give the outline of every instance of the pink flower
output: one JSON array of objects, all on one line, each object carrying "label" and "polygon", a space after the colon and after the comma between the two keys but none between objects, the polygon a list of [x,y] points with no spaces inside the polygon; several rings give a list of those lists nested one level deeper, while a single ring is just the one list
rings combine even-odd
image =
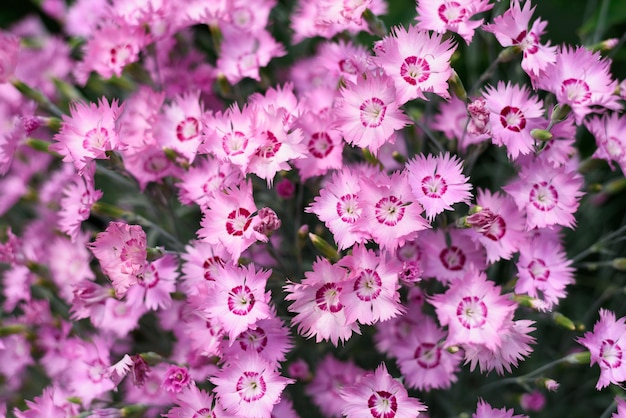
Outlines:
[{"label": "pink flower", "polygon": [[472,414],[472,418],[529,418],[524,415],[514,415],[514,409],[506,410],[505,408],[497,409],[493,408],[488,404],[481,399],[480,398],[477,408],[476,413]]},{"label": "pink flower", "polygon": [[154,136],[158,145],[164,149],[174,150],[178,154],[189,164],[193,162],[202,141],[202,132],[204,124],[204,110],[200,98],[200,92],[196,91],[182,96],[178,96],[168,105],[164,107],[161,114],[157,116],[156,125],[153,131]]},{"label": "pink flower", "polygon": [[421,215],[424,211],[421,205],[415,198],[412,192],[408,177],[404,172],[396,172],[389,176],[382,174],[377,179],[363,178],[361,182],[361,191],[360,196],[361,200],[362,214],[355,226],[369,234],[376,243],[383,249],[393,252],[405,242],[417,238],[418,232],[431,227]]},{"label": "pink flower", "polygon": [[610,417],[613,418],[626,418],[626,401],[619,397],[615,397],[615,401],[617,405],[617,411]]},{"label": "pink flower", "polygon": [[519,154],[525,155],[532,152],[535,141],[530,134],[532,129],[539,128],[543,114],[542,102],[538,98],[531,96],[527,88],[499,82],[495,89],[490,86],[486,88],[485,98],[487,107],[490,113],[489,117],[491,126],[492,142],[497,145],[506,147],[509,158],[515,160]]},{"label": "pink flower", "polygon": [[214,400],[212,395],[203,390],[199,389],[193,380],[189,384],[182,388],[182,389],[177,395],[176,402],[177,406],[170,409],[168,413],[164,416],[168,418],[172,418],[189,417],[206,415],[210,416],[215,413],[219,406],[213,407]]},{"label": "pink flower", "polygon": [[427,31],[422,31],[415,26],[410,26],[408,31],[399,26],[394,28],[393,35],[383,38],[384,50],[376,50],[376,57],[372,60],[384,70],[393,80],[396,88],[398,104],[403,104],[410,100],[418,98],[426,100],[423,92],[432,92],[445,98],[449,98],[447,81],[451,75],[450,59],[456,48],[451,39],[443,40],[441,35],[436,34],[430,35]]},{"label": "pink flower", "polygon": [[599,309],[600,320],[594,324],[593,332],[586,332],[583,337],[577,339],[578,343],[586,347],[591,352],[591,360],[590,365],[598,364],[601,370],[599,379],[596,385],[596,389],[600,390],[611,383],[616,384],[626,381],[626,363],[623,359],[626,353],[623,347],[626,347],[626,318],[621,318],[616,320],[614,312],[603,309]]},{"label": "pink flower", "polygon": [[12,77],[17,65],[19,48],[20,46],[20,39],[16,36],[0,30],[0,84],[8,81]]},{"label": "pink flower", "polygon": [[519,209],[526,212],[527,218],[526,226],[527,230],[535,228],[542,228],[553,225],[559,225],[573,228],[575,224],[574,214],[578,207],[580,197],[584,194],[581,190],[584,182],[582,176],[575,172],[569,171],[566,167],[556,168],[540,160],[536,160],[522,167],[517,180],[503,188],[514,200]]},{"label": "pink flower", "polygon": [[186,387],[190,384],[190,377],[189,372],[187,368],[174,365],[171,365],[168,369],[163,379],[162,386],[166,391],[170,392],[179,393]]},{"label": "pink flower", "polygon": [[224,343],[222,349],[223,355],[227,357],[239,357],[251,354],[258,354],[270,363],[278,365],[278,363],[285,360],[287,352],[291,349],[293,345],[289,336],[289,330],[278,317],[271,317],[267,319],[262,319],[257,321],[254,328],[250,328],[240,334],[235,341],[228,345]]},{"label": "pink flower", "polygon": [[368,250],[362,244],[356,244],[352,250],[352,254],[344,257],[337,264],[348,269],[346,288],[340,297],[340,301],[345,306],[346,322],[351,323],[357,321],[363,324],[371,324],[381,321],[385,321],[402,313],[404,309],[400,303],[400,299],[398,277],[401,263],[394,259],[390,259],[386,253],[377,256],[374,251]]},{"label": "pink flower", "polygon": [[406,166],[408,180],[416,200],[424,207],[428,219],[432,221],[436,215],[446,210],[452,210],[452,205],[460,202],[469,203],[471,196],[471,186],[468,182],[469,178],[462,175],[461,160],[447,153],[436,157],[431,155],[425,156],[421,154],[408,162]]},{"label": "pink flower", "polygon": [[519,250],[521,244],[526,240],[525,227],[525,220],[522,213],[518,210],[512,197],[501,194],[493,194],[487,190],[478,190],[477,205],[482,209],[478,212],[467,217],[467,222],[472,229],[471,235],[473,239],[481,243],[487,251],[487,262],[492,263],[500,259],[510,259],[513,254]]},{"label": "pink flower", "polygon": [[248,355],[232,359],[213,377],[209,379],[215,386],[215,391],[218,395],[221,404],[228,413],[243,418],[269,418],[273,408],[280,401],[282,392],[287,385],[295,382],[278,374],[274,366],[257,355]]},{"label": "pink flower", "polygon": [[341,392],[342,388],[354,385],[365,372],[351,361],[341,362],[328,353],[318,364],[312,381],[306,388],[306,393],[313,398],[313,402],[319,407],[323,415],[328,418],[338,418],[342,416],[342,410],[345,405],[345,401],[341,398]]},{"label": "pink flower", "polygon": [[546,397],[538,390],[534,390],[531,392],[522,394],[520,398],[520,406],[526,411],[539,412],[545,407],[546,403]]},{"label": "pink flower", "polygon": [[520,294],[527,294],[533,298],[537,298],[545,302],[546,309],[551,310],[558,301],[566,296],[565,287],[574,283],[574,270],[571,266],[571,261],[567,260],[565,252],[560,242],[547,239],[545,235],[540,234],[520,247],[520,257],[517,263],[518,279],[515,285],[515,293]]},{"label": "pink flower", "polygon": [[490,9],[494,6],[487,0],[459,0],[455,1],[443,0],[417,0],[417,27],[423,30],[432,30],[442,34],[448,31],[454,32],[458,34],[469,44],[473,37],[475,29],[482,25],[483,19],[477,20],[469,20],[475,15]]},{"label": "pink flower", "polygon": [[219,193],[222,189],[234,186],[242,181],[243,177],[240,170],[232,164],[225,163],[209,154],[207,159],[199,158],[195,160],[195,164],[186,171],[180,176],[181,182],[176,184],[179,189],[179,200],[184,204],[191,205],[195,203],[201,207],[206,208],[210,199],[215,193]]},{"label": "pink flower", "polygon": [[142,27],[133,27],[126,25],[119,25],[108,22],[97,29],[84,47],[84,55],[81,61],[75,69],[74,73],[79,83],[83,85],[87,83],[91,71],[94,71],[107,80],[114,76],[121,77],[124,67],[138,60],[140,50],[149,43],[149,39]]},{"label": "pink flower", "polygon": [[201,224],[202,228],[198,230],[198,236],[204,241],[214,245],[221,245],[228,251],[233,260],[237,260],[243,251],[258,240],[267,242],[267,237],[253,229],[258,220],[253,216],[257,210],[253,198],[251,181],[247,181],[239,185],[219,191],[208,201]]},{"label": "pink flower", "polygon": [[447,292],[430,297],[429,301],[435,308],[438,319],[442,326],[448,325],[449,333],[446,345],[464,344],[469,345],[484,345],[489,349],[494,351],[502,346],[501,331],[506,324],[505,319],[516,309],[516,304],[506,296],[500,294],[501,288],[487,279],[485,273],[473,270],[468,272],[462,279],[452,282]]},{"label": "pink flower", "polygon": [[147,251],[146,235],[141,226],[124,224],[119,222],[111,222],[105,231],[98,234],[94,242],[89,247],[99,261],[103,272],[111,279],[116,292],[117,297],[121,298],[131,286],[135,285],[143,275],[146,267]]},{"label": "pink flower", "polygon": [[605,159],[613,167],[612,162],[616,162],[620,167],[623,173],[626,173],[626,140],[623,135],[626,130],[626,117],[616,113],[612,113],[608,115],[603,115],[603,118],[594,117],[590,118],[585,121],[585,125],[590,132],[594,135],[596,141],[597,149],[592,157]]},{"label": "pink flower", "polygon": [[[465,151],[469,145],[476,144],[489,139],[489,136],[483,133],[479,134],[477,128],[472,133],[471,127],[476,125],[468,116],[468,104],[453,95],[448,101],[442,101],[439,105],[440,112],[436,114],[429,126],[433,129],[443,132],[448,139],[457,139],[458,143],[458,151]],[[483,123],[487,124],[488,118],[488,112],[486,112]],[[485,102],[481,97],[482,102]]]},{"label": "pink flower", "polygon": [[536,19],[529,30],[529,25],[531,17],[535,9],[530,2],[526,0],[522,9],[519,0],[512,1],[509,9],[502,15],[494,18],[494,24],[487,24],[483,26],[484,30],[494,33],[499,42],[503,47],[516,46],[522,51],[523,55],[521,66],[528,75],[534,80],[538,78],[548,65],[556,62],[556,47],[549,46],[549,42],[545,45],[539,44],[539,38],[545,31],[548,22]]},{"label": "pink flower", "polygon": [[127,297],[130,304],[143,304],[146,308],[151,310],[164,309],[168,308],[172,302],[171,293],[174,293],[176,289],[176,280],[178,276],[177,270],[178,264],[175,257],[170,254],[165,254],[162,258],[147,264],[142,275],[138,276],[137,286],[133,286],[128,290]]},{"label": "pink flower", "polygon": [[297,126],[301,128],[304,135],[303,144],[308,152],[305,152],[303,158],[296,159],[292,162],[298,169],[302,182],[312,177],[322,175],[332,169],[341,169],[343,165],[342,153],[345,144],[341,137],[340,132],[333,128],[334,120],[328,117],[324,118],[320,117],[312,112],[310,112],[298,120]]},{"label": "pink flower", "polygon": [[356,384],[342,388],[341,395],[346,404],[341,412],[348,418],[372,417],[377,418],[415,418],[427,408],[417,399],[409,397],[407,391],[402,384],[389,374],[385,365],[381,364],[374,373],[368,373],[362,376]]},{"label": "pink flower", "polygon": [[348,291],[350,284],[347,279],[345,270],[323,258],[318,258],[313,264],[313,272],[305,272],[305,278],[299,283],[290,283],[285,286],[286,295],[285,300],[295,302],[289,306],[288,310],[297,314],[292,319],[292,325],[298,325],[298,332],[307,338],[315,336],[317,344],[323,340],[329,340],[336,346],[340,340],[344,341],[349,339],[354,331],[359,333],[358,325],[354,322],[348,322],[346,316],[346,310],[342,302],[343,294]]},{"label": "pink flower", "polygon": [[432,318],[419,312],[416,316],[415,323],[409,330],[406,337],[399,341],[394,349],[397,356],[397,362],[408,387],[424,391],[435,389],[448,389],[457,379],[456,374],[459,370],[459,366],[461,359],[461,352],[452,353],[445,349],[441,341],[445,339],[446,333],[437,326]]},{"label": "pink flower", "polygon": [[199,293],[205,286],[213,287],[213,282],[218,278],[219,267],[223,266],[227,263],[231,263],[231,257],[224,247],[220,246],[215,246],[205,242],[199,241],[193,241],[185,247],[185,252],[181,256],[184,261],[182,268],[182,276],[183,282],[181,287],[184,292],[189,295],[194,295]]},{"label": "pink flower", "polygon": [[577,123],[580,124],[586,115],[593,112],[595,107],[599,106],[614,110],[622,108],[618,101],[618,96],[614,94],[618,82],[612,79],[610,71],[610,60],[601,57],[599,52],[594,53],[579,45],[575,50],[563,45],[559,50],[556,56],[556,62],[548,66],[537,80],[537,87],[549,91],[555,94],[560,105],[569,105],[572,109]]},{"label": "pink flower", "polygon": [[82,222],[89,218],[91,209],[96,202],[102,197],[103,193],[99,190],[95,190],[93,175],[96,166],[92,166],[83,177],[75,176],[70,183],[65,186],[63,190],[63,196],[60,200],[61,209],[59,213],[58,225],[60,230],[70,236],[72,242],[76,242],[80,234]]},{"label": "pink flower", "polygon": [[424,257],[423,266],[424,271],[423,273],[424,277],[434,277],[444,284],[462,278],[470,269],[483,270],[486,266],[485,252],[483,247],[479,245],[470,238],[468,231],[454,229],[440,230],[431,230],[420,233],[419,239],[422,244],[423,250],[428,256]]},{"label": "pink flower", "polygon": [[377,153],[379,148],[392,137],[393,133],[408,124],[408,119],[399,108],[401,104],[397,100],[395,88],[392,80],[387,76],[377,72],[367,73],[367,77],[358,77],[356,84],[350,83],[341,91],[342,100],[337,109],[337,125],[347,143],[363,148],[368,148],[373,154]]},{"label": "pink flower", "polygon": [[88,163],[95,159],[109,159],[104,152],[114,150],[119,150],[122,146],[118,136],[118,126],[117,121],[123,110],[123,106],[119,106],[115,99],[109,104],[106,99],[102,98],[97,105],[93,103],[88,104],[80,102],[74,103],[70,106],[70,116],[63,115],[63,121],[60,132],[54,136],[55,143],[50,146],[50,150],[58,152],[64,157],[63,161],[73,163],[81,176]]},{"label": "pink flower", "polygon": [[358,229],[355,224],[360,218],[362,213],[361,192],[358,173],[347,168],[341,171],[333,173],[331,178],[320,191],[320,195],[316,197],[314,201],[305,211],[311,213],[315,213],[331,232],[340,250],[350,247],[355,243],[364,241],[367,237],[367,233]]},{"label": "pink flower", "polygon": [[218,268],[218,279],[213,288],[202,305],[203,309],[210,318],[216,318],[229,336],[230,344],[234,343],[237,336],[251,327],[259,320],[271,318],[273,314],[269,305],[270,299],[270,293],[265,291],[266,284],[271,272],[263,270],[256,271],[255,267],[252,263],[245,268],[227,264]]}]

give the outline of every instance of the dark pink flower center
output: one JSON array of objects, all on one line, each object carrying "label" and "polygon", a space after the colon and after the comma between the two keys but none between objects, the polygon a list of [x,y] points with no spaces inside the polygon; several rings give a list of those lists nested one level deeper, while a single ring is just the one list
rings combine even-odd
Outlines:
[{"label": "dark pink flower center", "polygon": [[97,359],[92,362],[87,363],[88,367],[87,373],[90,380],[97,383],[103,380],[105,371],[106,371],[106,367],[104,363],[98,359]]},{"label": "dark pink flower center", "polygon": [[534,280],[541,281],[547,281],[550,275],[550,268],[546,267],[546,263],[541,259],[535,259],[528,264],[527,268],[531,276]]},{"label": "dark pink flower center", "polygon": [[197,410],[192,417],[193,418],[215,418],[215,415],[211,408],[202,408],[198,410]]},{"label": "dark pink flower center", "polygon": [[353,74],[352,75],[357,73],[357,66],[352,60],[348,59],[341,59],[338,64],[340,71],[344,73],[351,74]]},{"label": "dark pink flower center", "polygon": [[566,97],[569,102],[576,104],[581,104],[591,99],[591,93],[590,89],[588,85],[585,81],[578,79],[570,78],[562,82],[561,89],[562,94]]},{"label": "dark pink flower center", "polygon": [[616,137],[612,136],[607,138],[600,143],[603,147],[611,159],[618,161],[623,158],[625,154],[625,150],[621,140]]},{"label": "dark pink flower center", "polygon": [[222,148],[226,155],[233,156],[243,154],[248,145],[248,139],[242,132],[236,131],[234,132],[230,132],[223,136],[222,141]]},{"label": "dark pink flower center", "polygon": [[511,131],[515,132],[519,132],[525,128],[526,124],[526,120],[523,113],[519,108],[510,106],[505,106],[500,113],[500,121],[503,127]]},{"label": "dark pink flower center", "polygon": [[447,189],[447,183],[443,177],[438,174],[431,176],[427,176],[422,179],[421,184],[421,189],[425,196],[432,198],[440,198],[446,193]]},{"label": "dark pink flower center", "polygon": [[343,222],[350,223],[354,223],[359,217],[361,213],[361,210],[358,205],[357,200],[357,196],[354,194],[347,194],[340,197],[336,205],[336,210],[337,214]]},{"label": "dark pink flower center", "polygon": [[92,149],[99,150],[104,150],[104,147],[110,147],[109,141],[110,142],[108,130],[102,126],[92,129],[85,134],[85,138],[83,141],[83,147],[88,150]]},{"label": "dark pink flower center", "polygon": [[537,36],[534,32],[527,33],[524,29],[513,41],[513,45],[518,45],[523,52],[524,56],[531,55],[535,54],[538,50],[539,40]]},{"label": "dark pink flower center", "polygon": [[225,226],[226,230],[230,235],[237,236],[242,236],[245,231],[247,230],[251,223],[250,213],[247,209],[243,208],[238,208],[228,214],[227,219]]},{"label": "dark pink flower center", "polygon": [[439,254],[439,258],[443,266],[447,269],[453,271],[457,271],[462,270],[464,266],[466,261],[466,257],[463,251],[459,248],[455,246],[451,246],[443,249]]},{"label": "dark pink flower center", "polygon": [[253,308],[255,303],[255,298],[249,287],[245,285],[232,288],[228,295],[227,303],[230,311],[234,314],[239,316],[243,316],[248,314]]},{"label": "dark pink flower center", "polygon": [[150,264],[148,268],[144,272],[138,279],[138,283],[145,288],[154,288],[158,284],[159,280],[159,276],[158,272],[153,264]]},{"label": "dark pink flower center", "polygon": [[620,366],[623,355],[623,352],[620,346],[611,339],[606,339],[602,341],[599,352],[600,357],[602,362],[606,367],[611,368],[616,368]]},{"label": "dark pink flower center", "polygon": [[462,326],[468,329],[479,328],[486,323],[486,318],[488,313],[488,309],[484,302],[476,296],[467,296],[462,298],[462,299],[457,306],[456,314],[458,319]]},{"label": "dark pink flower center", "polygon": [[130,60],[132,55],[133,55],[131,46],[127,44],[123,45],[118,45],[110,49],[110,53],[109,60],[113,67],[122,67],[126,65]]},{"label": "dark pink flower center", "polygon": [[450,25],[458,24],[463,22],[466,18],[467,14],[467,10],[463,7],[456,1],[447,1],[438,7],[438,14],[440,18],[445,24]]},{"label": "dark pink flower center", "polygon": [[251,402],[259,400],[265,395],[267,389],[265,380],[264,380],[263,376],[256,372],[249,371],[245,371],[239,378],[236,385],[237,392],[243,401],[247,402]]},{"label": "dark pink flower center", "polygon": [[358,276],[354,283],[354,290],[358,298],[363,301],[370,301],[378,298],[382,290],[382,282],[378,273],[370,269],[365,269]]},{"label": "dark pink flower center", "polygon": [[386,391],[376,391],[368,398],[368,406],[371,416],[375,418],[395,418],[398,407],[396,396]]},{"label": "dark pink flower center", "polygon": [[421,343],[416,349],[414,353],[414,357],[417,362],[419,366],[425,369],[431,369],[436,367],[440,364],[441,356],[442,356],[441,349],[437,344],[433,343]]},{"label": "dark pink flower center", "polygon": [[329,311],[333,313],[339,312],[344,306],[341,304],[339,296],[342,288],[333,283],[326,283],[316,291],[315,300],[318,308],[324,311]]},{"label": "dark pink flower center", "polygon": [[179,141],[183,142],[191,140],[199,136],[200,130],[200,122],[196,118],[192,117],[188,117],[177,125],[176,130],[176,136]]},{"label": "dark pink flower center", "polygon": [[378,222],[387,226],[394,226],[403,218],[405,211],[405,205],[400,199],[392,195],[391,196],[382,198],[376,203],[374,213]]},{"label": "dark pink flower center", "polygon": [[386,106],[382,100],[374,96],[373,98],[365,100],[360,107],[360,119],[363,126],[369,128],[375,128],[381,125],[384,120],[385,115],[386,111]]},{"label": "dark pink flower center", "polygon": [[529,200],[533,205],[536,208],[541,211],[550,211],[557,205],[559,196],[555,187],[543,180],[542,182],[533,184],[529,194]]},{"label": "dark pink flower center", "polygon": [[216,271],[218,267],[224,266],[224,261],[218,256],[213,256],[207,258],[203,263],[204,275],[204,279],[208,281],[213,281],[216,279],[213,275]]},{"label": "dark pink flower center", "polygon": [[255,153],[255,155],[265,159],[269,159],[275,156],[280,149],[282,144],[278,140],[276,136],[270,131],[265,131],[262,136],[265,138],[263,145],[259,147]]},{"label": "dark pink flower center", "polygon": [[308,146],[309,153],[315,157],[320,159],[328,156],[334,147],[331,139],[326,132],[317,132],[312,135],[310,140]]},{"label": "dark pink flower center", "polygon": [[268,343],[268,338],[266,332],[262,328],[257,326],[257,329],[249,329],[240,335],[237,339],[239,342],[240,346],[243,351],[253,350],[260,354],[264,350]]},{"label": "dark pink flower center", "polygon": [[414,86],[425,81],[429,78],[430,74],[430,65],[425,59],[414,56],[410,56],[405,59],[400,69],[400,74],[403,79],[408,83]]}]

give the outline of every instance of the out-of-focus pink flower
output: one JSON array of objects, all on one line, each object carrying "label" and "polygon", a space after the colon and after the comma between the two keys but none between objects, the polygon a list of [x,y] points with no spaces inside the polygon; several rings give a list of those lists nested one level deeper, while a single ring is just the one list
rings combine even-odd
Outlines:
[{"label": "out-of-focus pink flower", "polygon": [[20,44],[20,39],[16,36],[6,32],[0,31],[0,83],[6,83],[13,75],[17,65],[19,48]]}]

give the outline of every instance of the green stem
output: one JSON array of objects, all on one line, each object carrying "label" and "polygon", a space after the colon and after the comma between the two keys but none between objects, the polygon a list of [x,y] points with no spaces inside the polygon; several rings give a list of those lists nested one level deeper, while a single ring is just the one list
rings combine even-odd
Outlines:
[{"label": "green stem", "polygon": [[60,118],[63,116],[63,112],[45,96],[42,92],[31,87],[19,80],[13,79],[11,82],[15,88],[19,91],[25,96],[33,100],[42,107],[49,111],[53,115]]}]

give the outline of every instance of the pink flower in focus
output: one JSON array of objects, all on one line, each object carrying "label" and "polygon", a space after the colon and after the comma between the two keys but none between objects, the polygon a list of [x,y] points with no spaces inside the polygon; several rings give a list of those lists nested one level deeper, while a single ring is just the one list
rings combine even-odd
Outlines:
[{"label": "pink flower in focus", "polygon": [[491,9],[494,6],[487,0],[417,0],[417,27],[424,31],[431,30],[442,34],[448,31],[454,32],[458,34],[469,44],[473,37],[475,29],[482,25],[483,19],[477,20],[469,20],[475,15]]},{"label": "pink flower in focus", "polygon": [[202,308],[210,318],[216,318],[229,336],[230,344],[235,343],[236,337],[254,325],[258,320],[271,318],[273,314],[269,305],[270,299],[270,293],[264,291],[271,271],[261,270],[257,271],[252,263],[246,267],[240,267],[227,264],[218,268],[217,275],[219,279],[202,304]]},{"label": "pink flower in focus", "polygon": [[514,409],[506,410],[505,408],[497,409],[491,407],[491,406],[481,399],[480,399],[478,403],[476,412],[472,416],[472,418],[529,418],[524,415],[514,415]]},{"label": "pink flower in focus", "polygon": [[20,46],[20,39],[16,36],[6,32],[0,31],[0,84],[7,82],[12,77],[17,65],[19,48]]},{"label": "pink flower in focus", "polygon": [[241,253],[256,241],[267,241],[267,237],[253,229],[258,221],[254,215],[257,209],[253,199],[252,184],[249,180],[244,183],[217,192],[207,203],[208,208],[203,210],[204,216],[201,223],[202,228],[198,229],[198,236],[204,241],[214,245],[221,245],[228,251],[234,261],[240,258]]},{"label": "pink flower in focus", "polygon": [[435,308],[439,321],[442,326],[448,325],[449,333],[446,345],[464,344],[471,345],[475,344],[482,345],[493,351],[502,346],[501,331],[506,324],[505,319],[516,309],[516,304],[506,296],[500,294],[501,289],[486,277],[485,273],[474,270],[468,272],[464,277],[451,283],[447,292],[430,297],[429,301]]},{"label": "pink flower in focus", "polygon": [[585,116],[593,112],[600,112],[604,110],[595,110],[598,106],[618,111],[621,107],[618,101],[619,97],[614,94],[617,87],[617,81],[613,80],[610,71],[610,59],[600,57],[600,52],[592,52],[581,46],[574,49],[562,45],[556,56],[556,62],[548,66],[537,80],[537,87],[552,92],[556,97],[559,104],[570,106],[575,117],[577,124],[581,123]]},{"label": "pink flower in focus", "polygon": [[535,142],[530,133],[532,129],[539,128],[543,114],[542,102],[538,98],[531,96],[527,88],[499,82],[496,88],[490,86],[485,89],[485,95],[486,105],[490,113],[490,119],[492,142],[497,145],[506,147],[509,158],[515,160],[520,154],[524,155],[531,153]]},{"label": "pink flower in focus", "polygon": [[130,304],[143,304],[146,308],[151,310],[164,309],[168,308],[172,302],[171,294],[175,292],[178,275],[177,271],[178,265],[176,258],[170,254],[166,254],[161,258],[145,265],[143,274],[138,277],[137,285],[130,288],[127,293],[127,299]]},{"label": "pink flower in focus", "polygon": [[118,136],[118,126],[117,121],[123,110],[123,106],[119,106],[117,101],[113,100],[110,105],[106,99],[102,98],[97,105],[93,103],[88,104],[81,102],[75,102],[70,107],[70,116],[63,115],[63,121],[60,132],[54,136],[55,143],[50,146],[50,150],[55,151],[62,155],[65,162],[72,162],[81,176],[89,162],[95,159],[109,159],[104,152],[114,150],[119,150],[122,146]]},{"label": "pink flower in focus", "polygon": [[428,219],[432,221],[436,215],[446,210],[452,210],[452,205],[461,202],[468,204],[471,198],[469,178],[462,174],[461,160],[447,153],[435,157],[431,155],[425,156],[421,154],[408,162],[406,166],[408,180],[415,198],[424,208]]},{"label": "pink flower in focus", "polygon": [[285,300],[294,302],[287,309],[297,314],[292,319],[292,325],[298,325],[298,332],[307,338],[315,336],[317,344],[324,340],[329,340],[336,346],[338,342],[348,340],[354,332],[359,333],[358,325],[354,322],[348,322],[346,316],[346,310],[342,302],[343,294],[349,290],[350,283],[347,279],[345,270],[337,265],[332,265],[327,259],[319,258],[313,263],[313,271],[305,273],[305,278],[299,283],[289,283],[284,288],[286,293]]},{"label": "pink flower in focus", "polygon": [[409,240],[415,239],[420,231],[431,227],[422,216],[423,210],[421,205],[415,198],[412,192],[408,177],[405,172],[395,172],[390,176],[382,175],[375,180],[370,178],[362,178],[361,185],[361,206],[363,210],[361,217],[356,223],[356,227],[368,233],[381,248],[393,253],[400,246]]},{"label": "pink flower in focus", "polygon": [[336,112],[338,116],[337,122],[338,128],[342,133],[347,143],[363,148],[368,148],[373,154],[377,154],[379,148],[391,138],[393,133],[408,124],[408,119],[398,107],[402,104],[397,101],[396,92],[393,81],[387,76],[377,72],[367,73],[367,77],[358,77],[356,84],[350,83],[341,91],[342,99]]},{"label": "pink flower in focus", "polygon": [[519,210],[527,212],[526,227],[528,231],[534,228],[542,228],[553,225],[558,225],[573,228],[575,224],[574,214],[578,208],[580,198],[584,194],[581,190],[583,186],[584,180],[582,176],[576,172],[570,171],[565,167],[555,168],[541,160],[536,160],[522,167],[517,180],[503,188],[508,194],[512,196]]},{"label": "pink flower in focus", "polygon": [[364,375],[352,386],[343,387],[340,393],[342,398],[345,402],[342,412],[347,418],[371,417],[376,418],[415,418],[427,408],[417,399],[408,397],[408,392],[400,382],[396,380],[389,374],[385,365],[381,364],[374,373],[368,373]]},{"label": "pink flower in focus", "polygon": [[386,74],[390,76],[395,83],[398,104],[403,104],[410,100],[419,98],[425,100],[424,92],[431,92],[446,98],[450,98],[447,82],[451,75],[450,59],[456,48],[451,39],[443,40],[441,35],[435,34],[431,35],[427,32],[422,31],[415,26],[410,26],[408,31],[401,26],[396,26],[392,35],[382,39],[384,50],[377,50],[373,61],[385,70]]},{"label": "pink flower in focus", "polygon": [[250,328],[240,334],[232,344],[223,344],[222,351],[223,355],[229,358],[239,357],[247,355],[251,353],[258,354],[264,359],[273,364],[277,364],[285,360],[287,352],[289,352],[293,346],[289,334],[289,330],[278,317],[271,317],[270,318],[258,320],[255,324],[255,328]]},{"label": "pink flower in focus", "polygon": [[549,46],[549,41],[546,45],[542,45],[539,41],[540,36],[544,33],[548,23],[539,19],[535,20],[529,29],[530,20],[535,9],[531,4],[531,1],[525,1],[522,9],[519,0],[515,0],[511,2],[510,8],[504,14],[494,18],[493,24],[487,24],[483,26],[483,30],[494,33],[499,42],[503,47],[516,46],[522,51],[523,55],[521,66],[528,75],[534,80],[538,78],[548,65],[554,63],[556,59],[556,47]]},{"label": "pink flower in focus", "polygon": [[111,222],[105,231],[98,234],[94,242],[89,247],[99,261],[103,272],[111,279],[118,298],[122,297],[130,287],[136,284],[144,273],[147,261],[147,245],[146,236],[141,226],[115,222]]},{"label": "pink flower in focus", "polygon": [[587,348],[591,354],[590,367],[597,363],[600,368],[600,376],[595,389],[600,390],[612,383],[618,385],[626,380],[626,361],[624,361],[626,342],[626,318],[621,318],[616,320],[614,312],[603,309],[599,310],[600,319],[595,324],[592,332],[586,332],[583,337],[578,338],[577,342]]},{"label": "pink flower in focus", "polygon": [[280,401],[285,386],[295,381],[282,376],[276,371],[274,366],[259,356],[250,354],[242,357],[232,359],[213,377],[208,380],[216,386],[214,390],[218,395],[221,404],[228,413],[241,418],[268,418],[275,404]]},{"label": "pink flower in focus", "polygon": [[169,410],[165,417],[169,418],[192,417],[196,416],[198,417],[207,416],[211,417],[215,415],[216,409],[219,409],[219,406],[213,407],[214,401],[213,395],[197,387],[194,381],[191,381],[188,385],[184,386],[178,394],[175,402],[177,405]]}]

